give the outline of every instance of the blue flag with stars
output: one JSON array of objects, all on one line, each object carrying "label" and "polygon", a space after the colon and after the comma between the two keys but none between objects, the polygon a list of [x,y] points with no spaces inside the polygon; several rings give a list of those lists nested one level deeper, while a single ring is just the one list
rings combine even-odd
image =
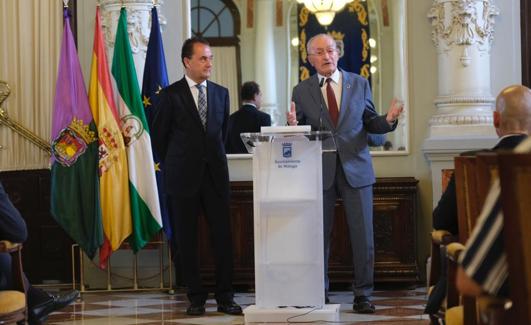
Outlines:
[{"label": "blue flag with stars", "polygon": [[[168,85],[168,78],[164,52],[156,7],[152,7],[152,20],[150,36],[148,44],[145,64],[143,77],[142,94],[143,103],[148,124],[151,124],[154,114],[153,107],[155,107],[158,100],[158,94],[160,90]],[[172,237],[171,227],[163,183],[162,172],[163,167],[154,150],[153,152],[156,174],[157,184],[163,225],[163,229],[168,239]]]}]

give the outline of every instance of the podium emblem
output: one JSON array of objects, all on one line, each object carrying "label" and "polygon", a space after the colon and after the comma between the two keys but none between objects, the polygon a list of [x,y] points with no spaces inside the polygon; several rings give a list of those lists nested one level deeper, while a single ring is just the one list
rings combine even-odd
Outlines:
[{"label": "podium emblem", "polygon": [[292,143],[282,143],[282,154],[284,158],[291,158],[292,156],[292,151],[293,151],[292,147]]}]

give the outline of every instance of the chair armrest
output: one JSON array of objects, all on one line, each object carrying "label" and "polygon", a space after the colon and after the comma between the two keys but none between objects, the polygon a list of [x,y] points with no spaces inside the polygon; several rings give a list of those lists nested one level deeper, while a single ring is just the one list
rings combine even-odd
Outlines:
[{"label": "chair armrest", "polygon": [[435,230],[431,232],[431,234],[432,242],[438,245],[448,245],[449,243],[457,241],[457,238],[454,236],[449,232],[445,230]]},{"label": "chair armrest", "polygon": [[0,252],[3,253],[9,253],[18,251],[22,249],[22,244],[20,243],[15,243],[5,240],[1,240],[0,243]]},{"label": "chair armrest", "polygon": [[465,248],[466,247],[462,244],[458,242],[452,242],[454,243],[450,243],[447,247],[447,255],[449,259],[455,262],[457,262],[460,254]]}]

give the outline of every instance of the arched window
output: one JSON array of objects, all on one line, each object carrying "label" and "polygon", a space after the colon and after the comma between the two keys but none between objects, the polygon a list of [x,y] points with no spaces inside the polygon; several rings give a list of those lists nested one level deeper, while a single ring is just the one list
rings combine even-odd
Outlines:
[{"label": "arched window", "polygon": [[240,17],[238,9],[232,0],[191,0],[191,19],[192,35],[201,37],[205,39],[210,43],[214,57],[214,65],[211,80],[228,88],[231,101],[231,112],[237,110],[240,105],[241,67],[239,38],[240,30]]}]

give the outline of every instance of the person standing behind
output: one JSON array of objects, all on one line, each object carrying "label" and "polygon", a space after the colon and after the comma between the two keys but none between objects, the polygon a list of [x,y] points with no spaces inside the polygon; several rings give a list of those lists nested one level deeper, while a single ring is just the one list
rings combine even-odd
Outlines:
[{"label": "person standing behind", "polygon": [[202,284],[199,272],[198,236],[198,221],[200,210],[204,213],[210,230],[210,240],[216,263],[216,283],[215,296],[218,306],[217,311],[229,314],[242,314],[241,307],[234,302],[232,285],[233,263],[233,256],[229,209],[229,177],[224,142],[229,114],[229,97],[227,89],[208,80],[211,74],[213,55],[208,42],[203,39],[195,37],[185,41],[182,47],[181,59],[185,69],[185,77],[160,91],[160,101],[155,108],[154,116],[151,127],[153,145],[164,166],[163,174],[175,243],[179,250],[180,261],[175,261],[176,266],[181,268],[190,304],[186,311],[187,315],[201,315],[205,313],[205,304],[208,294]]},{"label": "person standing behind", "polygon": [[263,126],[271,126],[271,118],[269,114],[259,111],[261,104],[261,92],[258,84],[252,81],[248,81],[243,84],[241,89],[242,107],[236,112],[231,115],[229,119],[228,134],[226,140],[225,146],[227,153],[248,153],[246,148],[240,137],[240,133],[251,132],[260,132],[260,128]]},{"label": "person standing behind", "polygon": [[323,178],[325,295],[328,294],[329,283],[327,273],[330,250],[330,240],[334,217],[334,208],[338,195],[343,199],[353,255],[354,271],[353,289],[355,298],[353,304],[353,311],[360,313],[374,313],[375,308],[370,299],[373,289],[374,254],[373,233],[373,195],[372,188],[375,178],[368,146],[368,133],[382,134],[394,130],[397,125],[397,120],[403,109],[403,104],[394,98],[387,114],[380,116],[375,111],[369,84],[367,80],[356,74],[337,69],[338,53],[336,43],[332,37],[326,34],[318,34],[310,39],[307,44],[309,61],[318,73],[300,83],[293,89],[291,109],[287,114],[288,125],[306,124],[311,125],[313,129],[326,129],[332,132],[337,148],[337,153],[323,153]]}]

